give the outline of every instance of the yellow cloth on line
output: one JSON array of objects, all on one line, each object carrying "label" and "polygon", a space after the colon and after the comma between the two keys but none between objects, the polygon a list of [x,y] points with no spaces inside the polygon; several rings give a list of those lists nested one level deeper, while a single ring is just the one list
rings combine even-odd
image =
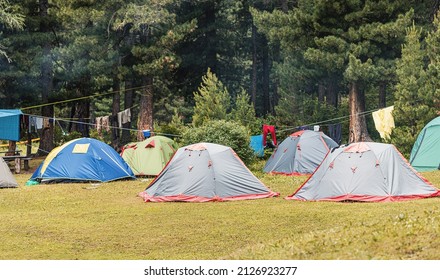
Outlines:
[{"label": "yellow cloth on line", "polygon": [[394,106],[390,106],[385,108],[384,108],[374,112],[372,114],[376,129],[380,134],[381,138],[384,139],[390,138],[391,133],[393,128],[395,127],[394,120],[392,113]]}]

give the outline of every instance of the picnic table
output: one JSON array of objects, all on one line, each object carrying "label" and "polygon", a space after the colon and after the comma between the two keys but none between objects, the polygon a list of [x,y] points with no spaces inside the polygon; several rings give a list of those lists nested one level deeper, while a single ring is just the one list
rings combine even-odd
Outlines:
[{"label": "picnic table", "polygon": [[21,174],[21,170],[22,162],[25,171],[29,170],[29,160],[31,160],[33,158],[25,155],[20,155],[20,151],[7,151],[5,152],[0,152],[0,153],[9,154],[14,154],[12,155],[6,155],[1,157],[7,162],[12,162],[12,160],[15,164],[15,173],[19,174],[20,172]]}]

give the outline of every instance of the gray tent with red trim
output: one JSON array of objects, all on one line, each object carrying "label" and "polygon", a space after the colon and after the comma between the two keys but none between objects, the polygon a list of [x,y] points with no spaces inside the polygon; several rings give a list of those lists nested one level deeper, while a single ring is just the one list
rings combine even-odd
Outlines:
[{"label": "gray tent with red trim", "polygon": [[238,200],[264,198],[278,196],[279,194],[271,191],[258,179],[250,172],[233,150],[229,147],[221,145],[209,143],[200,143],[179,148],[168,164],[149,186],[145,190],[139,194],[146,202],[150,201],[155,202],[176,201],[197,202]]},{"label": "gray tent with red trim", "polygon": [[440,196],[440,191],[414,170],[396,148],[390,144],[367,142],[359,142],[335,149],[329,154],[311,177],[292,195],[285,199],[316,201],[367,201],[371,202],[394,201],[399,201]]},{"label": "gray tent with red trim", "polygon": [[333,148],[338,147],[338,144],[322,132],[317,132],[309,130],[302,130],[292,134],[283,141],[277,148],[267,162],[263,170],[264,172],[273,174],[296,175],[305,175],[312,174],[322,161],[328,152]]}]

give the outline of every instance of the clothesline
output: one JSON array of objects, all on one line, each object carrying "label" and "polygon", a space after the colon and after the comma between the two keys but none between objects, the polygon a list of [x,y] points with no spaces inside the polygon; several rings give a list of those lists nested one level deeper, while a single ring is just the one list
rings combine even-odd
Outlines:
[{"label": "clothesline", "polygon": [[[326,120],[316,122],[304,125],[298,126],[288,126],[283,129],[277,130],[276,133],[279,133],[300,128],[301,127],[305,127],[309,126],[310,127],[316,125],[330,125],[325,123],[339,120],[343,120],[339,122],[347,122],[352,115],[346,115],[344,116],[338,117]],[[23,115],[45,118],[51,119],[55,121],[61,121],[65,122],[78,124],[91,126],[96,128],[96,124],[88,122],[72,120],[73,119],[66,118],[46,117],[33,114],[27,114],[23,113]],[[130,128],[126,128],[117,126],[108,125],[108,128],[113,129],[119,129],[129,131],[133,131],[138,132],[143,130]],[[380,109],[374,109],[354,114],[360,116],[364,116]],[[154,134],[161,135],[177,137],[183,137],[179,134],[170,134],[164,133],[154,132]],[[138,104],[128,108],[130,109],[138,106]],[[60,126],[62,129],[61,125]]]},{"label": "clothesline", "polygon": [[[146,88],[146,86],[143,86],[139,87],[135,87],[117,91],[113,91],[99,94],[94,94],[92,95],[75,98],[59,101],[42,104],[26,107],[20,109],[22,110],[26,110],[44,107],[45,106],[55,105],[75,101],[91,98],[94,98],[103,96],[111,94],[120,93],[124,94],[130,90],[134,90]],[[141,93],[137,93],[141,95],[143,94]]]},{"label": "clothesline", "polygon": [[[343,119],[348,119],[344,121],[347,121],[352,115],[353,114],[347,115],[330,119],[308,124],[298,126],[294,126],[288,127],[285,129],[279,130],[276,132],[282,132],[292,130],[305,126],[309,126],[320,125],[326,123],[335,121]],[[378,109],[374,109],[362,112],[353,115],[361,116],[367,115],[371,113],[380,109],[379,107]]]},{"label": "clothesline", "polygon": [[[77,121],[67,119],[52,117],[47,117],[33,114],[29,114],[23,113],[23,115],[25,115],[35,117],[44,118],[55,121],[60,121],[64,122],[71,123],[86,125],[94,127],[96,127],[96,124],[87,122]],[[142,131],[142,130],[130,128],[124,128],[122,127],[109,125],[108,127],[112,129],[119,129],[129,131],[133,131],[137,132]],[[182,137],[182,135],[172,134],[163,133],[157,132],[152,132],[153,134],[169,136],[178,137]]]}]

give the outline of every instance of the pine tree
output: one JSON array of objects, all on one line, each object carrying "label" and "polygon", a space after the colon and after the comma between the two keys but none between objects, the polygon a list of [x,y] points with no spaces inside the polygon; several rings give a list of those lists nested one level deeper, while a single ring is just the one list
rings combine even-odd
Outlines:
[{"label": "pine tree", "polygon": [[241,124],[246,127],[251,131],[257,131],[261,130],[260,128],[261,124],[259,124],[256,118],[255,110],[253,106],[249,101],[249,96],[243,88],[242,90],[236,97],[234,102],[235,106],[231,111],[230,118],[234,121]]},{"label": "pine tree", "polygon": [[[382,89],[393,80],[389,73],[393,71],[393,62],[399,55],[400,44],[403,40],[404,29],[409,25],[412,15],[411,4],[407,1],[356,1],[299,0],[297,7],[287,13],[276,12],[260,14],[258,20],[259,26],[272,41],[279,40],[284,51],[285,63],[283,68],[291,68],[290,72],[296,75],[291,80],[298,94],[314,94],[321,101],[325,95],[328,103],[337,107],[339,98],[339,91],[349,88],[350,110],[352,116],[361,116],[366,107],[364,93],[370,89],[381,85]],[[364,141],[370,139],[364,117],[352,117],[350,123],[350,141]],[[300,69],[305,71],[295,71]]]},{"label": "pine tree", "polygon": [[[8,0],[0,0],[0,26],[2,25],[7,28],[9,29],[16,30],[21,30],[23,29],[24,21],[24,16],[21,14],[14,11],[14,7],[10,4]],[[3,47],[0,43],[0,56],[4,56],[8,61],[9,62],[11,61],[4,50],[2,50]],[[0,30],[0,36],[2,35],[1,28]]]},{"label": "pine tree", "polygon": [[440,115],[440,59],[439,55],[440,51],[440,11],[433,21],[433,29],[428,35],[426,39],[427,45],[427,54],[429,61],[428,69],[427,69],[429,77],[430,90],[432,93],[432,97],[437,115]]},{"label": "pine tree", "polygon": [[198,90],[198,92],[194,92],[195,108],[194,106],[193,124],[195,127],[202,126],[206,122],[210,120],[225,120],[227,116],[227,113],[230,107],[230,98],[228,90],[223,86],[223,84],[217,77],[214,73],[212,73],[210,68],[208,68],[206,75],[202,77],[202,82]]},{"label": "pine tree", "polygon": [[433,88],[431,87],[430,78],[426,70],[425,59],[425,52],[420,41],[421,37],[421,30],[414,26],[407,30],[406,41],[402,48],[402,57],[397,63],[397,70],[398,84],[396,85],[394,109],[393,115],[394,115],[396,128],[392,131],[391,141],[405,156],[409,155],[412,146],[418,134],[423,128],[435,115],[435,110],[433,104]]},{"label": "pine tree", "polygon": [[[133,39],[131,50],[133,65],[131,65],[131,69],[138,79],[142,88],[141,93],[137,129],[138,127],[138,140],[143,140],[142,130],[148,129],[153,130],[154,120],[154,109],[155,99],[161,96],[158,85],[164,85],[166,88],[166,80],[171,78],[168,76],[177,68],[180,63],[180,59],[176,54],[174,48],[185,36],[193,30],[195,26],[195,22],[186,22],[179,24],[176,23],[176,16],[173,12],[172,5],[177,5],[177,1],[171,0],[163,0],[147,1],[132,1],[123,6],[116,14],[116,18],[112,28],[133,35]],[[154,81],[161,80],[160,84]]]}]

